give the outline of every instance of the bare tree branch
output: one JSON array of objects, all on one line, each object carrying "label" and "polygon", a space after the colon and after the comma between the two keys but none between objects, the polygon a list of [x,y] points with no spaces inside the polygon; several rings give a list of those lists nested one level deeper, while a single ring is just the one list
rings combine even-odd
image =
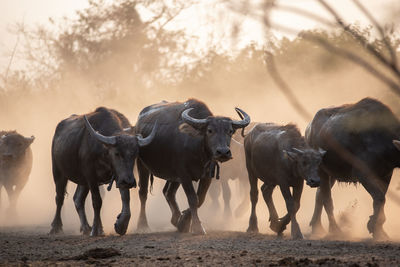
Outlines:
[{"label": "bare tree branch", "polygon": [[19,44],[19,37],[20,37],[18,33],[17,38],[17,39],[13,49],[12,52],[8,65],[6,69],[5,75],[4,78],[4,86],[6,89],[7,85],[8,75],[16,52],[18,44]]},{"label": "bare tree branch", "polygon": [[302,16],[310,19],[320,23],[326,26],[333,27],[335,26],[335,23],[313,13],[309,11],[299,8],[291,6],[279,5],[278,5],[274,8],[281,10],[293,13],[297,15],[301,15]]},{"label": "bare tree branch", "polygon": [[393,67],[396,69],[398,68],[396,51],[394,50],[389,41],[389,40],[385,34],[385,32],[383,28],[372,15],[358,0],[352,0],[355,4],[365,15],[373,24],[376,28],[379,33],[380,34],[383,41],[391,56],[392,60]]},{"label": "bare tree branch", "polygon": [[381,62],[389,68],[396,76],[400,81],[400,71],[392,61],[384,56],[384,55],[377,50],[376,47],[371,44],[362,36],[355,31],[348,25],[344,22],[343,18],[328,4],[327,4],[325,0],[318,0],[323,7],[334,17],[338,25],[344,30],[350,34],[358,41],[374,56]]},{"label": "bare tree branch", "polygon": [[362,67],[367,71],[386,84],[395,93],[400,96],[400,84],[394,81],[390,78],[380,71],[366,60],[361,57],[350,51],[333,45],[326,40],[310,34],[302,34],[301,36],[305,39],[319,44],[323,46],[326,50],[334,54],[351,61]]}]

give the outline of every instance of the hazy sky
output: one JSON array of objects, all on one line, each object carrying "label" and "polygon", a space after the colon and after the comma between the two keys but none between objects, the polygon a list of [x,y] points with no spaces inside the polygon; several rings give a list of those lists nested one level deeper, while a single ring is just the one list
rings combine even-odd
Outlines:
[{"label": "hazy sky", "polygon": [[[198,43],[201,46],[208,46],[212,41],[210,36],[201,33],[213,32],[214,37],[226,37],[227,42],[229,42],[228,36],[232,30],[226,27],[231,24],[230,22],[235,21],[242,26],[243,30],[241,34],[235,42],[239,43],[239,46],[252,40],[262,40],[263,27],[250,16],[236,15],[229,6],[235,3],[239,5],[238,11],[246,8],[240,4],[246,1],[238,0],[226,1],[204,0],[197,5],[181,14],[169,27],[176,27],[185,28],[189,33],[199,36]],[[43,24],[48,23],[48,18],[51,17],[56,19],[65,16],[73,16],[76,9],[81,9],[88,6],[87,0],[0,0],[0,72],[8,65],[10,52],[16,42],[16,36],[9,33],[9,30],[15,22],[23,22],[28,25]],[[400,10],[400,0],[359,0],[381,21],[387,22],[391,19],[389,13],[394,10]],[[315,23],[296,16],[291,13],[276,12],[272,14],[273,21],[285,25],[298,29],[310,28],[315,26]],[[362,23],[366,20],[357,10],[350,0],[337,0],[333,1],[328,1],[350,22],[359,21]],[[325,13],[320,7],[315,0],[281,0],[280,3],[287,5],[294,5],[321,15]],[[249,1],[255,5],[260,1]]]}]

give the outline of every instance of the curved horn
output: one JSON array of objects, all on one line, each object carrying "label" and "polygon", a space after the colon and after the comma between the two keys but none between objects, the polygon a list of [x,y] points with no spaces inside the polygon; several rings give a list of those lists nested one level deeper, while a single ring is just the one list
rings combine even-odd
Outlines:
[{"label": "curved horn", "polygon": [[132,129],[132,127],[127,127],[129,128],[124,128],[123,131],[126,132],[130,132]]},{"label": "curved horn", "polygon": [[154,138],[157,130],[158,128],[158,121],[156,121],[151,132],[148,136],[144,138],[140,135],[135,136],[137,137],[139,147],[141,147],[146,146],[150,144]]},{"label": "curved horn", "polygon": [[34,141],[35,137],[33,135],[30,137],[24,137],[25,141],[29,143],[32,143]]},{"label": "curved horn", "polygon": [[101,142],[107,145],[115,145],[116,143],[116,137],[114,136],[105,136],[101,134],[94,130],[87,118],[85,114],[84,117],[84,119],[86,127],[91,135]]},{"label": "curved horn", "polygon": [[184,121],[190,125],[196,128],[200,128],[206,124],[207,123],[207,119],[196,119],[192,117],[188,114],[190,111],[194,109],[195,108],[191,108],[184,110],[181,116]]},{"label": "curved horn", "polygon": [[235,109],[238,114],[242,119],[243,120],[239,121],[232,120],[232,124],[233,128],[237,129],[239,128],[243,128],[249,125],[250,121],[250,116],[245,112],[239,108],[236,107]]}]

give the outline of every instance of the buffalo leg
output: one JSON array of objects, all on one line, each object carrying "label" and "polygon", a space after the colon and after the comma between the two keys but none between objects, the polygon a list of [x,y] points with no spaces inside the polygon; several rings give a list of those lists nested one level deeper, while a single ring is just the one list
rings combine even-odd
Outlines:
[{"label": "buffalo leg", "polygon": [[283,196],[285,200],[288,213],[290,217],[291,225],[291,233],[292,239],[303,239],[303,235],[302,234],[298,223],[296,217],[297,210],[299,209],[299,202],[302,190],[302,186],[300,191],[298,187],[293,187],[293,197],[290,191],[290,189],[288,185],[281,185],[280,188]]},{"label": "buffalo leg", "polygon": [[238,180],[239,182],[240,192],[243,197],[241,202],[239,205],[235,210],[235,216],[238,217],[242,216],[248,209],[250,202],[249,195],[248,197],[249,188],[249,184],[247,180],[248,179],[244,179],[241,177],[240,176]]},{"label": "buffalo leg", "polygon": [[331,194],[331,187],[332,187],[334,183],[329,176],[324,176],[326,177],[321,177],[320,192],[324,207],[328,217],[329,225],[329,233],[335,235],[341,235],[342,233],[336,222],[334,215],[334,209],[333,202]]},{"label": "buffalo leg", "polygon": [[130,190],[126,188],[121,188],[119,189],[122,203],[122,208],[121,213],[117,216],[117,220],[115,224],[114,223],[114,228],[117,233],[121,235],[125,234],[127,230],[131,216],[130,205]]},{"label": "buffalo leg", "polygon": [[5,187],[6,190],[8,195],[9,203],[9,208],[8,210],[10,215],[15,216],[16,216],[16,211],[17,201],[20,194],[21,190],[22,189],[17,186],[16,185],[14,189],[13,187],[14,187],[11,183],[10,185],[6,184]]},{"label": "buffalo leg", "polygon": [[198,190],[197,189],[198,203],[198,208],[200,208],[203,203],[204,203],[206,195],[211,184],[212,180],[212,178],[202,178],[199,183]]},{"label": "buffalo leg", "polygon": [[92,198],[92,203],[94,211],[94,217],[93,221],[92,230],[90,234],[92,236],[100,236],[104,235],[104,233],[101,219],[100,212],[102,205],[102,201],[99,189],[99,186],[96,184],[91,184],[90,186],[90,190]]},{"label": "buffalo leg", "polygon": [[222,179],[221,182],[223,196],[224,202],[224,215],[229,218],[232,217],[232,213],[230,205],[231,195],[231,191],[227,179]]},{"label": "buffalo leg", "polygon": [[318,187],[316,191],[315,204],[313,215],[311,220],[309,224],[312,228],[312,234],[318,236],[322,235],[325,231],[322,225],[321,218],[323,207],[323,201],[320,187]]},{"label": "buffalo leg", "polygon": [[216,180],[214,180],[211,185],[209,189],[209,195],[212,201],[211,205],[213,210],[218,211],[220,210],[219,195],[220,197],[221,189],[221,182]]},{"label": "buffalo leg", "polygon": [[[189,208],[189,212],[184,212],[184,214],[182,215],[178,224],[178,230],[182,231],[182,229],[186,230],[186,227],[182,227],[182,224],[187,224],[187,220],[183,218],[188,216],[189,213],[191,215],[192,227],[192,233],[197,234],[205,234],[205,231],[201,223],[197,212],[199,204],[200,203],[199,198],[195,191],[191,180],[187,179],[182,182],[182,186],[184,190],[188,200]],[[200,190],[200,185],[198,190]]]},{"label": "buffalo leg", "polygon": [[373,214],[370,218],[367,225],[368,230],[373,236],[374,240],[387,240],[388,236],[383,229],[383,225],[386,219],[384,213],[385,197],[391,177],[391,173],[387,180],[385,178],[385,182],[381,181],[377,181],[373,178],[367,179],[360,177],[360,181],[364,187],[371,196],[373,200]]},{"label": "buffalo leg", "polygon": [[57,234],[62,232],[62,228],[61,211],[64,201],[67,183],[68,180],[64,177],[60,175],[56,168],[53,165],[53,175],[56,188],[56,195],[55,199],[56,205],[56,213],[51,225],[52,227],[50,234]]},{"label": "buffalo leg", "polygon": [[137,229],[137,231],[142,232],[148,232],[150,228],[149,227],[146,214],[146,206],[148,190],[149,176],[149,172],[140,159],[138,160],[137,161],[137,165],[139,176],[139,197],[141,206],[140,207],[140,212],[138,220]]},{"label": "buffalo leg", "polygon": [[269,215],[270,227],[273,231],[279,234],[286,228],[282,229],[282,225],[280,223],[279,225],[278,216],[272,197],[272,194],[275,187],[274,185],[271,185],[264,183],[261,188],[262,193],[265,201],[267,205],[269,211]]},{"label": "buffalo leg", "polygon": [[258,178],[254,175],[249,172],[250,191],[251,209],[251,213],[249,221],[249,226],[247,230],[247,232],[258,232],[258,225],[256,211],[256,207],[258,200],[258,186],[257,181],[258,183]]},{"label": "buffalo leg", "polygon": [[[210,186],[212,179],[213,178],[204,178],[200,180],[199,185],[197,191],[197,198],[198,202],[197,207],[198,209],[203,204],[205,200],[206,194]],[[182,214],[179,219],[178,226],[178,230],[181,232],[188,232],[190,228],[190,224],[194,215],[191,212],[191,208],[189,207],[190,208],[182,212]],[[200,223],[200,228],[196,222],[192,224],[192,232],[196,234],[205,234],[205,232],[204,228],[203,228]],[[193,184],[191,183],[191,184],[193,188]]]},{"label": "buffalo leg", "polygon": [[88,186],[78,185],[74,194],[73,198],[76,210],[79,216],[81,225],[80,228],[80,232],[81,232],[85,235],[89,235],[91,231],[91,228],[88,223],[85,210],[85,201],[89,191],[89,190]]},{"label": "buffalo leg", "polygon": [[[331,189],[335,183],[334,179],[329,177],[326,173],[320,173],[321,181],[321,186],[317,188],[316,194],[315,205],[313,215],[310,224],[312,228],[312,234],[319,236],[325,232],[323,227],[321,221],[322,210],[324,206],[324,200],[326,194],[329,194],[329,196],[332,208],[332,213],[331,218],[333,218],[332,227],[331,224],[331,219],[329,222],[330,227],[330,231],[335,232],[341,232],[337,226],[333,216],[333,203],[331,197]],[[326,209],[328,213],[329,208]],[[334,228],[336,224],[336,229]]]},{"label": "buffalo leg", "polygon": [[171,210],[172,214],[171,223],[176,227],[177,227],[178,221],[181,214],[179,207],[176,201],[176,193],[180,185],[179,182],[175,182],[167,181],[163,189],[163,193]]}]

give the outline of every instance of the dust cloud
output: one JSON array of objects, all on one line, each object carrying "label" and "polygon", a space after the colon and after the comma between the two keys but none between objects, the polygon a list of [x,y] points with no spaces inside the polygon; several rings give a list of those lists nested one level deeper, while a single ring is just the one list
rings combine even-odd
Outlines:
[{"label": "dust cloud", "polygon": [[[2,130],[16,129],[20,133],[26,136],[34,135],[36,139],[32,145],[33,155],[33,168],[28,182],[22,192],[17,207],[19,216],[15,221],[7,216],[8,202],[6,192],[2,189],[1,196],[0,225],[4,227],[9,226],[35,226],[39,231],[48,232],[55,212],[55,188],[51,171],[51,140],[58,122],[72,114],[82,114],[90,112],[100,105],[121,111],[134,125],[139,111],[146,106],[163,100],[172,101],[184,101],[189,98],[198,98],[206,103],[215,115],[223,115],[237,118],[233,107],[239,107],[246,111],[255,122],[296,123],[303,132],[308,123],[292,108],[264,69],[257,72],[265,78],[255,76],[252,68],[242,73],[240,81],[219,75],[224,67],[219,66],[212,70],[213,78],[206,83],[207,87],[197,88],[188,83],[179,87],[154,89],[136,88],[133,83],[124,84],[123,88],[133,89],[117,91],[112,97],[99,97],[99,91],[86,89],[90,86],[84,80],[71,78],[65,82],[63,89],[51,90],[40,92],[23,92],[19,94],[2,96],[3,107],[0,116]],[[312,115],[321,108],[355,102],[366,96],[374,97],[394,107],[396,97],[379,81],[367,74],[364,70],[349,63],[344,63],[338,69],[328,72],[303,73],[300,65],[291,66],[279,65],[280,69],[288,84],[295,89],[294,93]],[[372,200],[363,187],[336,183],[332,193],[334,201],[336,218],[348,235],[357,240],[370,237],[367,231],[366,224],[372,212]],[[170,222],[171,213],[162,193],[163,180],[156,178],[152,194],[148,194],[147,207],[148,220],[152,231],[165,231],[174,229]],[[222,208],[219,212],[211,208],[209,198],[199,210],[205,228],[209,230],[217,229],[243,231],[247,230],[250,208],[240,217],[224,218]],[[114,186],[110,193],[106,191],[103,200],[102,217],[104,229],[107,234],[115,234],[113,226],[121,207],[121,203],[118,191]],[[72,199],[76,185],[69,182],[62,213],[64,232],[79,234],[79,219],[74,207]],[[297,218],[303,233],[307,236],[311,231],[309,224],[314,206],[315,190],[305,186]],[[400,240],[400,234],[398,230],[400,205],[387,197],[385,209],[387,221],[384,226],[390,237],[395,240]],[[269,215],[265,204],[260,194],[257,210],[260,232],[272,234],[268,221]],[[138,189],[132,189],[132,215],[128,233],[135,232],[139,208]],[[286,212],[286,207],[278,187],[273,196],[279,215],[283,216]],[[234,211],[242,198],[237,197],[239,190],[237,181],[230,181],[232,195],[231,206]],[[398,195],[396,187],[400,181],[398,171],[395,171],[389,190]],[[186,209],[188,205],[183,192],[179,188],[178,201],[181,210]],[[90,223],[93,215],[89,193],[86,207]],[[326,213],[323,213],[323,226],[327,229]],[[223,207],[221,195],[219,206]],[[290,225],[285,233],[289,235]]]}]

